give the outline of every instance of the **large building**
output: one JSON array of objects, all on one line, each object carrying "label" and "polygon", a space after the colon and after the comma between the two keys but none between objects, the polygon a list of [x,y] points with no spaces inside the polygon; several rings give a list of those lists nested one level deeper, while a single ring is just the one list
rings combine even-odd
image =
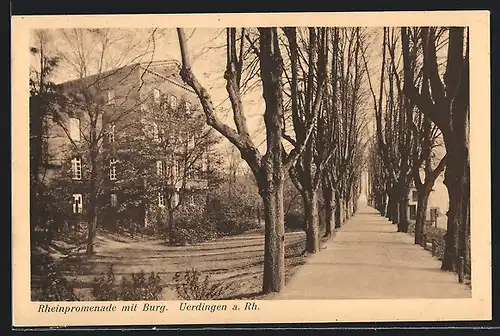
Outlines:
[{"label": "large building", "polygon": [[[98,203],[100,225],[114,225],[119,218],[144,226],[152,226],[156,222],[164,221],[164,213],[180,203],[194,205],[204,201],[204,194],[207,187],[206,173],[209,165],[208,142],[198,139],[205,134],[196,122],[200,120],[200,111],[196,108],[198,100],[193,90],[183,82],[179,75],[180,65],[175,60],[145,63],[136,63],[80,79],[58,84],[57,91],[65,98],[52,113],[47,113],[44,124],[46,130],[43,142],[43,167],[40,171],[47,185],[57,191],[59,197],[70,202],[62,202],[62,210],[72,221],[85,218],[90,202]],[[36,109],[31,108],[31,118],[36,114]]]},{"label": "large building", "polygon": [[[444,182],[445,170],[438,175],[435,181],[428,199],[428,205],[426,215],[426,220],[432,221],[434,225],[445,230],[447,227],[447,218],[446,214],[449,207],[449,199],[448,190]],[[408,207],[409,217],[412,221],[416,216],[418,198],[417,197],[417,191],[412,184],[412,187],[409,192],[409,202]],[[439,160],[444,156],[446,152],[444,146],[439,146],[434,148],[435,161],[434,164],[437,165]],[[422,181],[425,177],[425,173],[423,169],[420,169],[420,174]]]},{"label": "large building", "polygon": [[[428,205],[426,215],[426,220],[433,221],[434,225],[443,229],[447,229],[447,218],[446,214],[449,206],[449,199],[447,187],[444,183],[444,171],[437,178],[432,188],[428,201]],[[408,212],[410,221],[416,219],[418,196],[417,190],[412,186],[409,193]]]}]

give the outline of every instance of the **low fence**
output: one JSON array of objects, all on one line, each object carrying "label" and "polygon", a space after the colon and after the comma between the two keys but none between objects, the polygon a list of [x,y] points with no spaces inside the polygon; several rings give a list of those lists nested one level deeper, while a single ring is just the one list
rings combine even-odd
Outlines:
[{"label": "low fence", "polygon": [[[444,237],[436,237],[436,235],[431,235],[425,234],[424,233],[421,246],[426,250],[431,251],[433,257],[437,257],[439,260],[443,260],[444,254],[445,244]],[[459,259],[457,272],[458,278],[459,283],[464,283],[466,279],[470,280],[470,276],[471,272],[470,265],[467,264],[463,256],[462,255]]]}]

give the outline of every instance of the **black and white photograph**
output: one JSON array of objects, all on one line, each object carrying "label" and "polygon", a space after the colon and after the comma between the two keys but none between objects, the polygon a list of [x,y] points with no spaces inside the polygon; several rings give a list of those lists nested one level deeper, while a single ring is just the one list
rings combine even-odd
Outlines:
[{"label": "black and white photograph", "polygon": [[[488,13],[447,12],[416,23],[425,13],[417,13],[405,24],[404,13],[371,13],[367,17],[345,14],[291,14],[279,22],[279,14],[244,17],[221,13],[219,21],[201,16],[146,16],[136,15],[136,19],[87,17],[18,22],[24,40],[17,47],[13,70],[22,69],[16,81],[24,95],[12,99],[22,118],[13,122],[13,149],[13,175],[13,185],[24,185],[12,202],[21,212],[13,211],[13,268],[25,287],[17,286],[26,308],[22,323],[47,323],[70,318],[78,324],[137,323],[137,319],[159,323],[199,323],[202,316],[213,323],[274,321],[293,322],[302,309],[309,310],[302,318],[312,321],[315,305],[321,321],[358,320],[354,315],[358,301],[361,320],[413,319],[437,313],[440,301],[452,308],[433,319],[458,319],[491,315],[491,296],[489,189],[489,60]],[[329,315],[332,306],[345,315]],[[419,299],[420,309],[411,308],[413,299]],[[399,318],[396,298],[403,300]],[[117,312],[106,312],[109,303]],[[16,222],[16,212],[25,216]],[[135,312],[136,321],[126,321]]]}]

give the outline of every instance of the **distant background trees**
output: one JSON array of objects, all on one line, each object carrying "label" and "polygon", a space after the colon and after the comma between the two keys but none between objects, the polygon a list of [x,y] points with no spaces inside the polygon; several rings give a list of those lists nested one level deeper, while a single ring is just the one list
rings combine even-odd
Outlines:
[{"label": "distant background trees", "polygon": [[[418,200],[415,230],[415,244],[425,244],[426,227],[425,223],[430,192],[438,176],[444,171],[444,183],[448,190],[447,229],[443,239],[444,251],[442,270],[459,271],[461,282],[464,274],[470,274],[470,190],[469,143],[469,54],[468,29],[463,27],[404,27],[400,29],[384,28],[383,35],[380,84],[378,97],[372,86],[376,118],[376,139],[371,145],[371,157],[372,197],[375,206],[398,226],[399,231],[408,232],[407,204],[408,200],[408,186],[414,185],[418,195]],[[438,150],[443,144],[445,153],[440,155]]]},{"label": "distant background trees", "polygon": [[[221,120],[211,99],[211,94],[199,81],[193,71],[184,29],[178,29],[178,36],[183,65],[181,75],[197,94],[207,118],[207,123],[221,134],[236,147],[252,172],[263,203],[265,232],[263,292],[279,292],[284,284],[284,231],[286,222],[291,223],[293,216],[303,216],[303,228],[306,233],[306,252],[315,253],[320,251],[320,212],[331,223],[334,190],[343,190],[342,200],[334,204],[338,209],[341,202],[345,202],[346,215],[352,215],[360,190],[359,185],[364,159],[364,118],[359,112],[363,98],[360,89],[362,79],[361,54],[362,45],[359,30],[349,30],[342,39],[349,47],[339,56],[339,35],[337,29],[309,27],[304,29],[290,28],[260,28],[226,29],[226,69],[224,73],[227,95],[231,103],[234,127]],[[262,90],[264,101],[261,114],[265,125],[265,151],[252,140],[244,110],[243,100],[245,83],[240,80],[252,73],[252,64],[258,64],[260,75],[255,84]],[[335,182],[330,178],[323,184],[323,176],[335,166],[329,164],[338,148],[338,144],[334,142],[335,132],[342,134],[345,147],[337,159],[347,160],[343,171]],[[284,187],[288,175],[299,192],[302,208],[302,214],[290,212],[296,197],[291,193],[285,209]],[[342,80],[343,96],[338,93],[338,78]],[[329,198],[327,203],[320,197],[321,192]],[[344,71],[341,76],[336,76],[340,68]],[[339,110],[348,114],[339,117]]]}]

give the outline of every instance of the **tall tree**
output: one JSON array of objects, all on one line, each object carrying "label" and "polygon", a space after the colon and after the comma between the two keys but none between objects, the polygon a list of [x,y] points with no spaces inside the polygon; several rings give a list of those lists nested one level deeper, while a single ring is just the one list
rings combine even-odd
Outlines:
[{"label": "tall tree", "polygon": [[[44,168],[44,157],[48,155],[46,148],[46,144],[48,134],[46,118],[57,102],[57,97],[55,89],[55,85],[52,80],[53,74],[59,63],[60,59],[53,45],[53,37],[48,30],[36,30],[32,46],[30,48],[31,55],[35,59],[30,69],[30,77],[29,81],[30,93],[30,209],[30,213],[31,217],[30,221],[31,235],[34,244],[40,243],[35,232],[38,228],[50,233],[57,229],[53,227],[48,227],[49,223],[54,223],[48,219],[49,212],[47,208],[51,202],[46,198],[45,183],[46,171]],[[50,241],[50,236],[44,238],[45,244]]]},{"label": "tall tree", "polygon": [[337,74],[338,82],[338,99],[334,100],[338,103],[337,112],[334,119],[334,141],[337,145],[337,149],[334,153],[333,166],[331,172],[336,185],[335,190],[336,205],[335,218],[335,227],[339,227],[348,218],[352,215],[354,200],[351,193],[352,183],[356,182],[355,176],[359,175],[358,171],[361,167],[357,155],[361,139],[365,136],[364,131],[366,122],[363,110],[364,94],[362,86],[366,71],[362,66],[362,60],[365,50],[363,33],[360,28],[342,28],[339,43],[339,62]]},{"label": "tall tree", "polygon": [[[297,38],[296,27],[283,28],[289,42],[291,65],[291,75],[289,79],[291,90],[292,119],[295,139],[291,139],[287,134],[283,136],[294,145],[305,144],[304,149],[296,162],[290,169],[290,177],[301,194],[304,207],[306,234],[306,246],[305,251],[309,253],[316,253],[320,250],[319,229],[319,211],[318,207],[319,189],[322,179],[323,172],[331,157],[333,148],[328,140],[323,137],[331,133],[332,124],[327,121],[331,113],[324,104],[324,98],[327,75],[328,47],[328,34],[326,28],[308,28],[308,38],[306,44],[307,56],[303,56],[302,63],[300,59],[301,54]],[[313,124],[314,130],[310,136],[307,132]],[[298,90],[299,80],[301,80],[303,90]],[[299,75],[299,67],[302,71],[302,76]]]},{"label": "tall tree", "polygon": [[[246,29],[241,29],[239,49],[237,45],[237,30],[229,27],[226,32],[227,42],[226,69],[225,73],[226,87],[231,103],[235,129],[222,122],[217,116],[209,93],[198,81],[192,70],[184,30],[179,27],[178,32],[179,42],[182,58],[182,68],[181,75],[185,82],[193,88],[199,98],[207,119],[207,124],[211,126],[231,142],[239,150],[242,157],[247,163],[255,176],[264,208],[265,234],[263,288],[263,292],[278,292],[283,288],[285,271],[284,262],[284,228],[283,189],[284,173],[289,166],[294,163],[304,146],[294,149],[288,154],[284,151],[282,140],[284,112],[283,107],[283,87],[282,82],[283,62],[279,43],[278,28],[258,28],[259,47],[249,36]],[[266,151],[263,156],[252,140],[249,133],[243,108],[241,88],[240,82],[243,69],[245,41],[248,41],[250,49],[257,55],[260,65],[260,75],[265,103],[264,120],[266,132]]]},{"label": "tall tree", "polygon": [[[215,157],[214,147],[219,140],[213,129],[207,127],[203,116],[195,106],[190,106],[190,102],[181,99],[180,104],[172,106],[166,96],[160,97],[160,101],[156,103],[152,93],[143,105],[140,122],[129,126],[128,132],[124,132],[120,139],[116,139],[116,156],[121,158],[120,163],[120,175],[115,184],[124,196],[123,206],[133,208],[137,204],[145,207],[145,215],[149,222],[163,225],[160,229],[165,232],[165,236],[170,244],[176,243],[174,238],[175,220],[176,213],[181,207],[193,205],[205,208],[206,197],[200,197],[208,192],[208,181],[211,170],[215,165],[211,165],[211,157]],[[132,126],[137,129],[131,131]]]},{"label": "tall tree", "polygon": [[[442,265],[442,270],[457,270],[461,257],[465,258],[466,265],[470,264],[470,258],[468,244],[470,208],[470,177],[468,136],[469,114],[469,42],[464,27],[454,27],[442,29],[435,27],[425,27],[421,29],[419,36],[422,46],[423,54],[423,64],[421,70],[423,74],[423,83],[420,89],[414,85],[415,74],[412,70],[410,56],[411,44],[409,28],[401,28],[402,48],[404,63],[404,92],[422,114],[432,121],[442,132],[446,150],[447,162],[444,182],[448,189],[449,203],[447,230],[445,237],[445,252]],[[446,33],[448,36],[445,72],[441,73],[438,61],[438,38]]]},{"label": "tall tree", "polygon": [[[77,79],[57,87],[62,98],[57,109],[52,115],[52,123],[59,126],[69,142],[69,147],[66,151],[75,158],[83,161],[88,175],[78,177],[88,195],[86,216],[88,225],[87,236],[87,254],[94,254],[94,242],[98,221],[99,199],[102,194],[104,185],[107,180],[114,180],[114,173],[117,163],[113,155],[113,151],[103,150],[104,139],[109,129],[106,125],[118,124],[125,126],[128,115],[140,109],[141,101],[134,98],[142,84],[124,85],[141,65],[137,62],[149,53],[148,47],[139,50],[138,54],[129,57],[129,53],[142,43],[133,36],[129,36],[120,31],[109,29],[61,29],[59,33],[68,50],[62,54],[64,62]],[[123,47],[124,53],[116,53],[116,47]],[[78,121],[79,125],[72,124],[74,119]],[[76,134],[70,127],[76,127]]]},{"label": "tall tree", "polygon": [[[411,128],[413,107],[411,103],[403,93],[403,89],[399,80],[400,70],[394,59],[389,63],[386,59],[386,54],[393,55],[397,45],[394,30],[384,27],[382,68],[380,80],[380,88],[378,102],[373,87],[369,81],[374,103],[376,124],[377,146],[386,173],[385,190],[388,196],[386,216],[396,224],[399,232],[408,232],[409,222],[407,209],[408,205],[410,185],[412,180],[411,170],[412,164],[412,148],[414,140],[412,132],[406,131]],[[386,82],[387,89],[383,89]]]}]

